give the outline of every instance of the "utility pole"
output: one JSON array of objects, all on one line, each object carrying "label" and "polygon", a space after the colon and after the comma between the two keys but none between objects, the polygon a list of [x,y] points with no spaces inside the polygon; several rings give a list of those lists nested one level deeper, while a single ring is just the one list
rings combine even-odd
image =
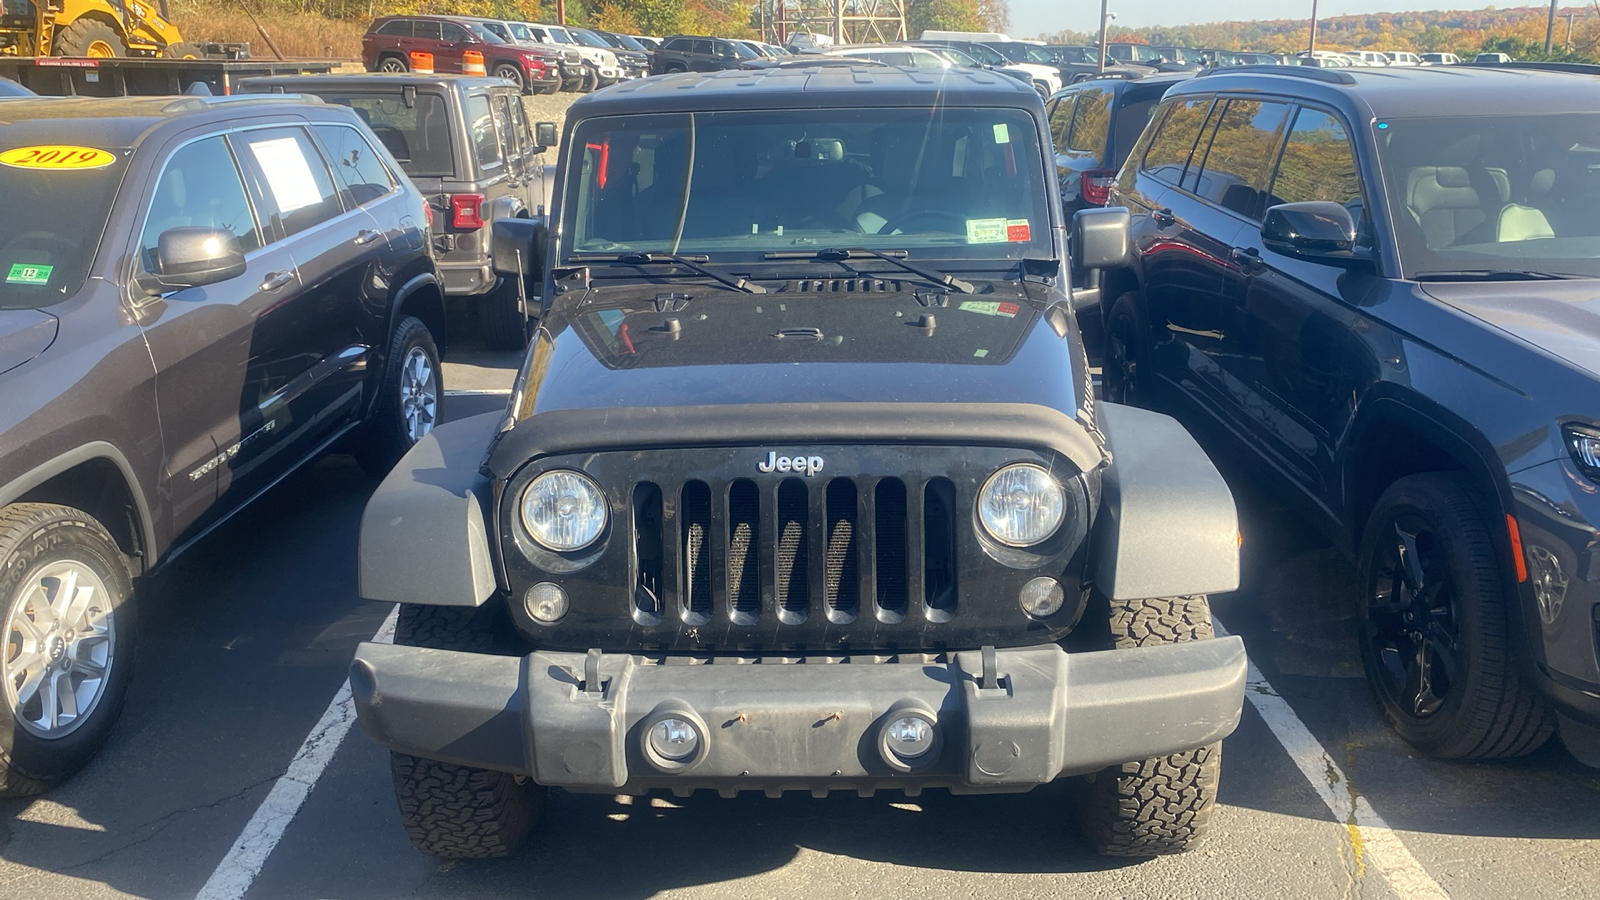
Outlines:
[{"label": "utility pole", "polygon": [[565,19],[565,0],[556,0],[557,24],[563,26],[566,24]]},{"label": "utility pole", "polygon": [[1317,0],[1312,0],[1312,5],[1310,29],[1310,38],[1308,50],[1308,55],[1314,55],[1316,46],[1316,42],[1318,22],[1317,7],[1318,5]]},{"label": "utility pole", "polygon": [[1567,21],[1567,27],[1564,48],[1565,52],[1571,52],[1572,48],[1572,35],[1574,20],[1576,13],[1570,13],[1563,14]]},{"label": "utility pole", "polygon": [[1108,49],[1107,43],[1108,33],[1109,13],[1108,8],[1109,0],[1101,0],[1100,31],[1097,73],[1105,72]]},{"label": "utility pole", "polygon": [[1559,0],[1551,0],[1547,24],[1547,32],[1544,47],[1545,54],[1548,55],[1552,52],[1553,42],[1553,36]]}]

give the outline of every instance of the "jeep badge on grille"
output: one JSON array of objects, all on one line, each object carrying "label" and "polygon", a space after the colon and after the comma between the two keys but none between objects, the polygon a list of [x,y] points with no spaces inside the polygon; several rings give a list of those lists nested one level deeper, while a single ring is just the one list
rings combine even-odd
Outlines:
[{"label": "jeep badge on grille", "polygon": [[824,468],[824,459],[819,456],[801,456],[785,457],[779,456],[774,452],[769,452],[767,459],[757,464],[758,470],[764,473],[781,472],[789,472],[802,473],[808,476],[814,476]]}]

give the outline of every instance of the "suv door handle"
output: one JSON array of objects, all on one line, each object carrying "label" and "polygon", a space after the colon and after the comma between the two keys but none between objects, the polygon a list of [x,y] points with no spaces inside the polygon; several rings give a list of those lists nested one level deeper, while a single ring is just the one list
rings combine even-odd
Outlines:
[{"label": "suv door handle", "polygon": [[380,232],[368,229],[360,231],[354,239],[353,242],[358,245],[364,245],[372,243],[376,241],[382,236]]},{"label": "suv door handle", "polygon": [[1158,227],[1163,229],[1175,226],[1177,219],[1170,208],[1163,208],[1163,209],[1152,211],[1151,216],[1152,220]]},{"label": "suv door handle", "polygon": [[1259,271],[1265,264],[1259,255],[1259,251],[1254,248],[1233,247],[1230,252],[1230,260],[1241,269],[1247,272]]},{"label": "suv door handle", "polygon": [[288,285],[294,278],[292,271],[283,271],[271,274],[260,284],[260,290],[264,292],[274,292]]}]

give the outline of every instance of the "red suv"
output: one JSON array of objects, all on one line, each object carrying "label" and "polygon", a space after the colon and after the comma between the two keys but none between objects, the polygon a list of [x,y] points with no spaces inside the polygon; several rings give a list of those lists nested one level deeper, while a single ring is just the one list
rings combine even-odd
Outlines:
[{"label": "red suv", "polygon": [[[526,93],[550,93],[559,88],[561,77],[556,59],[549,53],[508,43],[479,23],[469,19],[432,16],[391,16],[376,18],[363,38],[362,59],[368,71],[407,72],[412,70],[411,53],[418,52],[431,54],[434,72],[441,74],[485,74],[514,82]],[[464,56],[470,50],[483,56],[484,71],[468,73],[464,71]]]}]

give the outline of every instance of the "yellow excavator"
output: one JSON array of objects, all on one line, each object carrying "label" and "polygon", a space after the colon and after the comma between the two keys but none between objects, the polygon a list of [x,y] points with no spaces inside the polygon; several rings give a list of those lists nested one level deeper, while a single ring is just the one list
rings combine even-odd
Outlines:
[{"label": "yellow excavator", "polygon": [[169,20],[166,0],[156,0],[158,7],[145,0],[0,0],[0,54],[15,56],[49,56],[103,58],[132,56],[136,57],[201,58],[200,47],[184,42],[176,26]]}]

